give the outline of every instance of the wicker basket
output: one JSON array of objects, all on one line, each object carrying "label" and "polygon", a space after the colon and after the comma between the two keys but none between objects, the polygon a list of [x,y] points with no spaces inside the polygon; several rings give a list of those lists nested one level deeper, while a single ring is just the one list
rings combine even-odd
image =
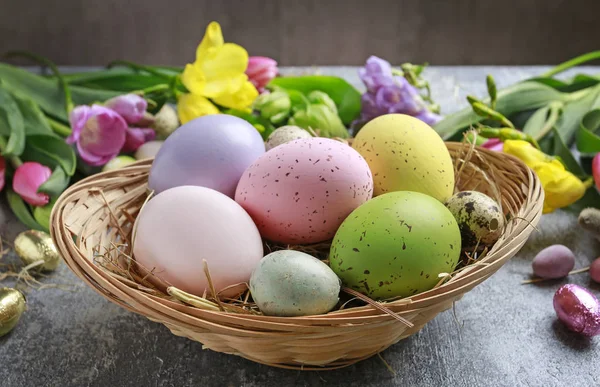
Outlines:
[{"label": "wicker basket", "polygon": [[493,195],[500,193],[503,210],[509,217],[504,233],[495,245],[477,263],[467,266],[438,287],[411,297],[383,304],[388,308],[411,323],[407,324],[370,305],[360,306],[335,311],[324,315],[286,318],[208,310],[183,303],[106,269],[96,259],[98,247],[123,242],[122,235],[131,233],[133,223],[148,194],[146,186],[151,160],[144,160],[123,169],[94,175],[73,185],[59,198],[51,217],[51,234],[65,261],[72,271],[91,287],[110,301],[168,327],[173,334],[201,342],[205,348],[224,353],[238,355],[256,362],[278,367],[322,370],[346,366],[372,356],[418,331],[440,312],[448,309],[467,292],[496,272],[505,262],[520,250],[542,214],[543,190],[535,174],[515,157],[478,148],[468,151],[462,143],[446,143],[457,165],[457,185],[461,190],[474,189]]}]

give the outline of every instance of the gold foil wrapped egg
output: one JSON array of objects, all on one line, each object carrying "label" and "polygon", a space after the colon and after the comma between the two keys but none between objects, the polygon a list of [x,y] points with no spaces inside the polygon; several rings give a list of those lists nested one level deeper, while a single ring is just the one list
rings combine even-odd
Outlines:
[{"label": "gold foil wrapped egg", "polygon": [[21,292],[15,289],[9,288],[0,288],[0,338],[11,331],[17,324],[26,307],[26,302],[25,298]]},{"label": "gold foil wrapped egg", "polygon": [[55,245],[50,235],[44,232],[35,230],[29,230],[21,233],[17,236],[14,242],[14,250],[21,259],[25,266],[28,266],[38,262],[34,269],[41,271],[52,271],[57,268],[61,258]]}]

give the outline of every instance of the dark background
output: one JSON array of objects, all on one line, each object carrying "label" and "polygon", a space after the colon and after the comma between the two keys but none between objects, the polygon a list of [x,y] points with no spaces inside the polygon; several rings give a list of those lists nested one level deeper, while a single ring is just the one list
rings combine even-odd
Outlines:
[{"label": "dark background", "polygon": [[195,49],[202,37],[207,24],[214,19],[221,24],[226,41],[242,44],[253,55],[265,55],[277,59],[281,65],[361,65],[371,53],[386,58],[394,64],[410,61],[416,63],[427,62],[433,65],[536,64],[555,64],[585,52],[600,48],[600,0],[371,0],[367,1],[341,0],[92,0],[0,0],[0,52],[17,49],[30,50],[47,57],[62,65],[103,65],[115,59],[125,59],[149,64],[180,65],[193,60]]}]

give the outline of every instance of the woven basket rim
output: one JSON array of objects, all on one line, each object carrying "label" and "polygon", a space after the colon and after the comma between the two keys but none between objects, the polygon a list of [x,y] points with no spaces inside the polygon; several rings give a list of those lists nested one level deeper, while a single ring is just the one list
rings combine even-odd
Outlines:
[{"label": "woven basket rim", "polygon": [[[461,276],[461,279],[446,283],[437,288],[419,293],[409,299],[413,300],[408,304],[402,299],[395,301],[386,302],[386,306],[393,305],[408,305],[415,306],[416,303],[427,301],[431,299],[429,296],[435,297],[437,295],[431,293],[439,293],[439,289],[449,289],[448,292],[456,291],[455,289],[457,285],[463,285],[467,283],[480,272],[486,273],[490,271],[496,271],[489,268],[494,262],[489,262],[494,256],[495,250],[491,250],[479,263],[489,263],[489,265],[472,267],[467,274]],[[124,172],[137,172],[144,169],[152,163],[153,158],[148,158],[136,162],[127,166],[123,169],[103,172],[86,177],[67,189],[59,199],[51,214],[51,219],[55,219],[56,214],[61,207],[63,203],[68,201],[74,194],[82,188],[100,179],[113,177],[120,178]],[[501,154],[504,158],[511,159],[514,163],[521,164],[529,173],[530,186],[530,190],[537,186],[541,187],[539,180],[533,171],[532,171],[519,159],[511,155],[505,154]],[[309,318],[318,317],[320,319],[329,314],[320,315],[297,317],[280,317],[286,320],[303,320]],[[272,319],[274,316],[256,315],[252,315],[252,319]],[[478,147],[478,151],[485,153],[498,154],[497,152],[490,151],[484,148]],[[231,315],[231,312],[216,311],[206,311],[210,313]],[[453,142],[448,142],[445,144],[453,144]],[[360,307],[370,309],[368,306]],[[538,201],[543,202],[543,198]],[[541,211],[537,217],[541,216]],[[334,313],[340,313],[338,310]]]},{"label": "woven basket rim", "polygon": [[[102,296],[128,310],[164,324],[176,334],[182,334],[191,338],[196,334],[211,332],[221,337],[262,339],[303,335],[331,335],[333,327],[341,334],[368,329],[392,329],[397,322],[392,316],[368,305],[333,311],[326,314],[295,317],[280,317],[207,310],[162,298],[131,286],[94,263],[80,248],[87,236],[75,235],[68,230],[71,225],[65,224],[65,218],[91,190],[116,186],[128,177],[142,181],[154,159],[145,159],[118,170],[103,172],[84,178],[70,187],[60,196],[51,213],[51,235],[67,266],[89,286]],[[544,195],[541,183],[535,173],[520,160],[513,156],[476,147],[477,152],[489,159],[509,163],[519,170],[522,176],[520,194],[525,197],[515,217],[507,227],[500,239],[485,256],[474,265],[470,265],[449,281],[438,287],[407,298],[384,303],[387,309],[410,320],[421,314],[435,315],[496,272],[504,263],[518,252],[541,217]],[[285,365],[240,351],[234,353],[267,364],[279,366]],[[446,142],[448,147],[456,152],[463,143]],[[216,343],[207,347],[220,349]],[[338,364],[324,360],[324,364]],[[204,342],[207,336],[202,336],[202,340],[194,338]],[[305,362],[298,360],[294,366]],[[351,362],[360,360],[358,355]]]}]

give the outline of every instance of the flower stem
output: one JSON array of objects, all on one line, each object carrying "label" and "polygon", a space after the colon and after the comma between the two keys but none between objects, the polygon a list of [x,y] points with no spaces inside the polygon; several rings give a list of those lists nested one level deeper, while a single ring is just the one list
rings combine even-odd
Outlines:
[{"label": "flower stem", "polygon": [[42,56],[32,53],[25,51],[12,51],[5,54],[6,57],[14,57],[19,56],[27,58],[32,60],[42,65],[49,67],[52,72],[57,79],[60,85],[63,90],[67,115],[73,110],[74,106],[72,99],[71,92],[62,74],[54,63],[48,59]]},{"label": "flower stem", "polygon": [[46,117],[47,120],[52,130],[57,134],[61,136],[66,137],[70,135],[72,131],[71,128],[49,117]]},{"label": "flower stem", "polygon": [[[6,158],[8,159],[8,160],[15,169],[22,165],[23,163],[21,159],[17,156],[11,156]],[[7,145],[7,141],[4,136],[0,136],[0,152],[3,153]]]},{"label": "flower stem", "polygon": [[138,94],[142,94],[142,95],[158,91],[169,90],[170,88],[171,87],[167,84],[158,84],[138,91],[132,92]]},{"label": "flower stem", "polygon": [[540,76],[545,77],[551,77],[555,75],[565,71],[573,67],[584,63],[593,60],[600,59],[600,51],[594,51],[579,56],[562,63],[553,68]]}]

